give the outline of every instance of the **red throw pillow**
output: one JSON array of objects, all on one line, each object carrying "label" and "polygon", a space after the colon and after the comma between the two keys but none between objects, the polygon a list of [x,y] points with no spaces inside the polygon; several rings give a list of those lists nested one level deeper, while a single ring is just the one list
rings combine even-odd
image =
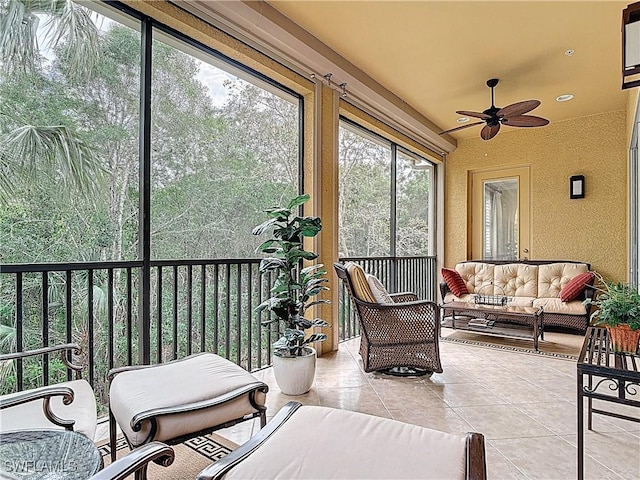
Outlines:
[{"label": "red throw pillow", "polygon": [[467,287],[464,281],[460,275],[457,271],[452,269],[442,268],[441,271],[443,278],[450,290],[455,296],[460,297],[464,295],[469,294]]},{"label": "red throw pillow", "polygon": [[585,273],[579,274],[572,278],[562,289],[560,293],[560,297],[563,302],[569,302],[578,299],[588,284],[592,284],[595,274],[592,272],[587,272]]}]

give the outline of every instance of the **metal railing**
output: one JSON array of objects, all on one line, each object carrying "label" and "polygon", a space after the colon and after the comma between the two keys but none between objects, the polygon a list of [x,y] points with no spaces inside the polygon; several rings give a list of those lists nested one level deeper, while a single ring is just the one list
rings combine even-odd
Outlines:
[{"label": "metal railing", "polygon": [[[106,374],[111,368],[139,363],[141,339],[145,338],[151,346],[151,363],[160,363],[203,351],[214,352],[251,371],[269,366],[271,361],[271,347],[276,335],[270,329],[261,327],[261,317],[256,318],[255,309],[269,294],[273,279],[258,272],[259,259],[233,260],[218,260],[151,261],[150,327],[148,332],[142,332],[139,287],[143,265],[141,261],[115,262],[3,265],[0,271],[0,323],[13,332],[4,335],[13,343],[7,350],[20,351],[71,342],[81,344],[84,358],[77,359],[86,366],[83,375],[92,385],[100,401],[106,404],[107,395]],[[391,292],[413,290],[422,299],[435,299],[435,257],[430,257],[342,258],[359,263],[369,272],[376,275]],[[19,361],[0,367],[3,393],[71,379],[71,374],[60,361],[53,357]],[[340,284],[339,339],[346,340],[359,335],[359,328],[344,289]]]}]

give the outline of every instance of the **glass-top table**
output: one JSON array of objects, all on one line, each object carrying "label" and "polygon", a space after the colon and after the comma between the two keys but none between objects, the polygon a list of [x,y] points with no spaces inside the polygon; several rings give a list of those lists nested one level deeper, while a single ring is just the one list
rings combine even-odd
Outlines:
[{"label": "glass-top table", "polygon": [[102,457],[92,440],[78,432],[63,430],[20,430],[0,433],[0,479],[15,480],[31,479],[50,480],[86,480],[101,469],[103,465]]}]

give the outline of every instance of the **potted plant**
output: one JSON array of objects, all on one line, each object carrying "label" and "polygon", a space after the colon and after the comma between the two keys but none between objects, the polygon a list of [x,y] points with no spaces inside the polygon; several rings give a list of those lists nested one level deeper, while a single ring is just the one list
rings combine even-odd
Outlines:
[{"label": "potted plant", "polygon": [[607,282],[597,273],[598,284],[595,288],[599,294],[595,300],[585,300],[585,304],[599,307],[590,315],[594,325],[603,325],[607,328],[613,351],[615,352],[636,354],[639,348],[640,336],[640,294],[636,288],[624,283]]},{"label": "potted plant", "polygon": [[321,264],[310,265],[303,268],[302,262],[316,260],[318,254],[304,250],[304,238],[315,237],[322,229],[320,217],[298,216],[297,209],[309,200],[309,195],[301,195],[292,199],[286,207],[278,207],[265,210],[269,218],[252,230],[253,235],[261,235],[266,232],[271,232],[271,237],[259,246],[258,250],[270,256],[261,260],[259,271],[263,274],[273,272],[276,276],[271,291],[271,297],[267,299],[256,308],[256,312],[269,311],[273,316],[260,322],[265,326],[277,323],[280,337],[274,344],[273,365],[275,378],[282,392],[291,395],[299,395],[307,392],[311,387],[315,375],[316,351],[311,347],[311,343],[325,340],[327,336],[321,333],[306,334],[305,331],[314,327],[328,327],[328,323],[320,318],[308,319],[304,315],[310,307],[330,301],[315,298],[319,293],[330,290],[326,285],[328,281],[324,276],[326,272]]}]

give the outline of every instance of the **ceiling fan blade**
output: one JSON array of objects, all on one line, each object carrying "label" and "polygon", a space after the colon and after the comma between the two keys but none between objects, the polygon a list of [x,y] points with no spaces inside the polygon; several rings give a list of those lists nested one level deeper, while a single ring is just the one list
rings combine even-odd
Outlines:
[{"label": "ceiling fan blade", "polygon": [[444,134],[449,133],[467,128],[473,126],[483,124],[486,122],[476,122],[474,123],[473,123],[465,125],[448,130],[438,133],[441,135]]},{"label": "ceiling fan blade", "polygon": [[469,117],[480,118],[486,120],[491,118],[491,116],[487,114],[478,112],[468,111],[456,111],[456,113],[465,116]]},{"label": "ceiling fan blade", "polygon": [[543,126],[549,124],[549,120],[541,117],[528,115],[521,115],[508,118],[501,120],[502,124],[509,126],[518,127],[534,127]]},{"label": "ceiling fan blade", "polygon": [[489,140],[492,138],[499,132],[500,128],[500,123],[496,123],[498,124],[492,126],[488,125],[485,126],[481,131],[480,135],[483,140]]},{"label": "ceiling fan blade", "polygon": [[534,109],[538,107],[542,103],[538,100],[528,100],[526,101],[518,102],[507,106],[500,109],[496,114],[499,117],[508,118],[521,115]]}]

